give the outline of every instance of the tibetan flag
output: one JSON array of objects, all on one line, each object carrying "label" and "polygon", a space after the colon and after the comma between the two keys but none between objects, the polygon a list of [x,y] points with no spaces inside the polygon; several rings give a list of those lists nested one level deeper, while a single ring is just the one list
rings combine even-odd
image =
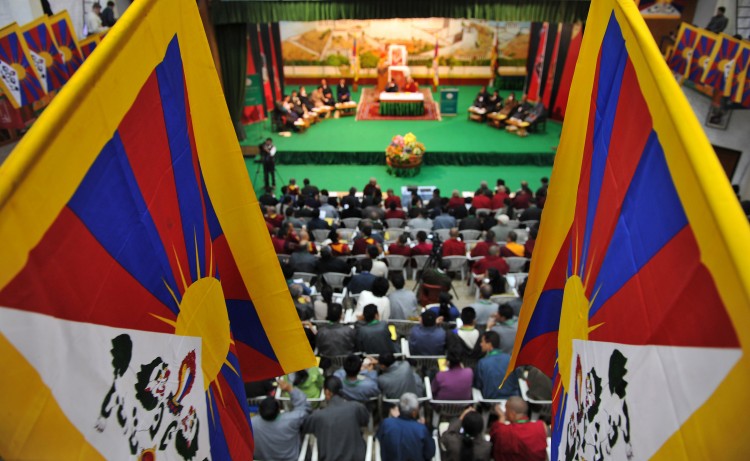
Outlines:
[{"label": "tibetan flag", "polygon": [[436,36],[434,53],[432,65],[433,79],[433,88],[436,90],[439,85],[439,42]]},{"label": "tibetan flag", "polygon": [[7,95],[14,108],[25,106],[41,99],[46,94],[42,80],[38,74],[36,67],[24,40],[21,31],[15,22],[0,30],[0,90]]},{"label": "tibetan flag", "polygon": [[496,27],[495,31],[495,35],[492,41],[492,48],[490,51],[490,72],[492,73],[492,77],[490,80],[494,79],[497,74],[498,61],[497,56],[497,36],[498,32]]},{"label": "tibetan flag", "polygon": [[702,128],[663,59],[633,0],[593,0],[553,171],[545,211],[530,272],[509,371],[522,364],[533,364],[553,377],[552,460],[589,459],[744,459],[750,451],[750,439],[738,435],[736,423],[744,418],[750,403],[750,289],[750,227]]},{"label": "tibetan flag", "polygon": [[352,58],[351,62],[353,78],[354,83],[357,83],[359,79],[359,74],[360,70],[359,65],[358,49],[357,44],[357,40],[355,37],[353,41],[352,54]]},{"label": "tibetan flag", "polygon": [[253,442],[243,381],[279,375],[314,365],[314,358],[291,300],[252,188],[225,104],[196,3],[189,0],[143,0],[133,3],[93,54],[66,84],[0,169],[0,270],[0,363],[4,370],[0,400],[0,452],[5,459],[129,459],[252,460]]},{"label": "tibetan flag", "polygon": [[745,108],[750,108],[750,66],[746,66],[745,71],[743,76],[743,80],[742,84],[738,86],[735,97],[735,102],[739,103]]},{"label": "tibetan flag", "polygon": [[695,46],[692,53],[689,71],[687,78],[694,83],[698,84],[702,84],[703,77],[710,67],[715,47],[719,39],[719,35],[703,30],[701,30],[697,38]]},{"label": "tibetan flag", "polygon": [[718,42],[714,48],[713,54],[710,60],[710,64],[703,77],[703,83],[719,91],[725,96],[730,96],[733,84],[734,68],[742,47],[741,42],[729,36],[720,33]]},{"label": "tibetan flag", "polygon": [[534,102],[539,101],[542,88],[542,77],[544,68],[546,48],[548,35],[549,23],[545,22],[544,21],[539,32],[539,41],[537,51],[535,56],[533,68],[531,70],[531,75],[529,84],[526,95],[528,100]]},{"label": "tibetan flag", "polygon": [[81,50],[82,56],[84,60],[87,59],[99,44],[101,40],[101,36],[97,34],[86,38],[78,42],[79,49]]},{"label": "tibetan flag", "polygon": [[699,34],[699,29],[693,26],[683,22],[679,29],[674,50],[671,56],[667,61],[669,67],[680,79],[680,84],[688,75],[693,53]]},{"label": "tibetan flag", "polygon": [[50,27],[47,22],[46,15],[22,27],[22,33],[43,85],[46,92],[52,92],[62,87],[69,77],[63,62],[63,56],[59,51]]},{"label": "tibetan flag", "polygon": [[[741,103],[743,98],[743,89],[748,87],[745,85],[750,85],[750,81],[748,78],[748,73],[750,70],[750,46],[743,45],[734,64],[733,72],[734,74],[732,80],[731,97],[734,102]],[[745,107],[750,107],[750,94],[748,94],[745,105]]]},{"label": "tibetan flag", "polygon": [[48,18],[47,20],[52,29],[57,44],[60,51],[63,55],[65,67],[69,76],[73,75],[83,62],[83,57],[77,43],[75,32],[69,15],[67,11],[63,11]]},{"label": "tibetan flag", "polygon": [[559,51],[562,32],[562,22],[557,27],[557,31],[552,56],[549,67],[545,86],[543,94],[543,101],[544,107],[549,108],[551,107],[551,97],[553,90],[557,67],[557,63]]}]

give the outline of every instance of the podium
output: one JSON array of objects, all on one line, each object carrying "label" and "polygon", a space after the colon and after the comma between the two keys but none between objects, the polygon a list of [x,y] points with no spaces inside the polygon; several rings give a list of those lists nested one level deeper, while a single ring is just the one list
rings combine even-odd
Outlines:
[{"label": "podium", "polygon": [[440,90],[440,111],[442,116],[456,116],[458,108],[457,104],[458,100],[458,88],[444,88]]}]

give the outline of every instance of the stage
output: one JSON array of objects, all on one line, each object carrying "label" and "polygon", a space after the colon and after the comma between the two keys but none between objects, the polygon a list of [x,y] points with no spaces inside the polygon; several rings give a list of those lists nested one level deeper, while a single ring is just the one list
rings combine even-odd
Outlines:
[{"label": "stage", "polygon": [[[384,150],[394,135],[412,132],[427,147],[423,165],[486,166],[552,166],[562,124],[549,120],[546,125],[546,132],[531,133],[525,138],[475,122],[468,120],[467,111],[479,90],[479,86],[460,86],[457,116],[442,116],[442,120],[357,120],[354,116],[325,120],[312,126],[304,133],[293,133],[288,139],[270,131],[270,122],[246,126],[247,139],[242,142],[242,146],[253,146],[270,136],[277,147],[277,165],[384,165]],[[354,100],[360,100],[361,86],[358,92],[353,94]],[[439,92],[432,97],[439,101]],[[312,85],[307,85],[308,91],[313,89]],[[500,95],[508,96],[506,91]]]}]

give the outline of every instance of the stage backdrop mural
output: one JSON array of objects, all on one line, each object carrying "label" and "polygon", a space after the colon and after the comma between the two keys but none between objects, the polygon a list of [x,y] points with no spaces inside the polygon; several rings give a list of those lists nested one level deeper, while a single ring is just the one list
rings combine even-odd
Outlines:
[{"label": "stage backdrop mural", "polygon": [[408,64],[413,76],[420,78],[431,77],[437,41],[440,78],[491,78],[490,62],[493,44],[497,42],[500,67],[524,67],[528,55],[530,23],[437,18],[421,19],[350,20],[303,22],[280,22],[280,30],[285,78],[306,78],[326,76],[354,77],[353,54],[358,56],[359,78],[376,78],[376,68],[381,55],[386,53],[389,45],[405,45],[408,53]]}]

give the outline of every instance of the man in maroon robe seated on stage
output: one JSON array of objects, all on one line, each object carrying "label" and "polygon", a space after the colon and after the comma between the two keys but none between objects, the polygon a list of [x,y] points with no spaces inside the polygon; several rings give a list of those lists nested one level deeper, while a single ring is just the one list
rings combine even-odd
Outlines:
[{"label": "man in maroon robe seated on stage", "polygon": [[404,85],[403,92],[407,92],[414,93],[418,92],[419,90],[418,84],[417,84],[412,77],[407,77],[405,87]]}]

